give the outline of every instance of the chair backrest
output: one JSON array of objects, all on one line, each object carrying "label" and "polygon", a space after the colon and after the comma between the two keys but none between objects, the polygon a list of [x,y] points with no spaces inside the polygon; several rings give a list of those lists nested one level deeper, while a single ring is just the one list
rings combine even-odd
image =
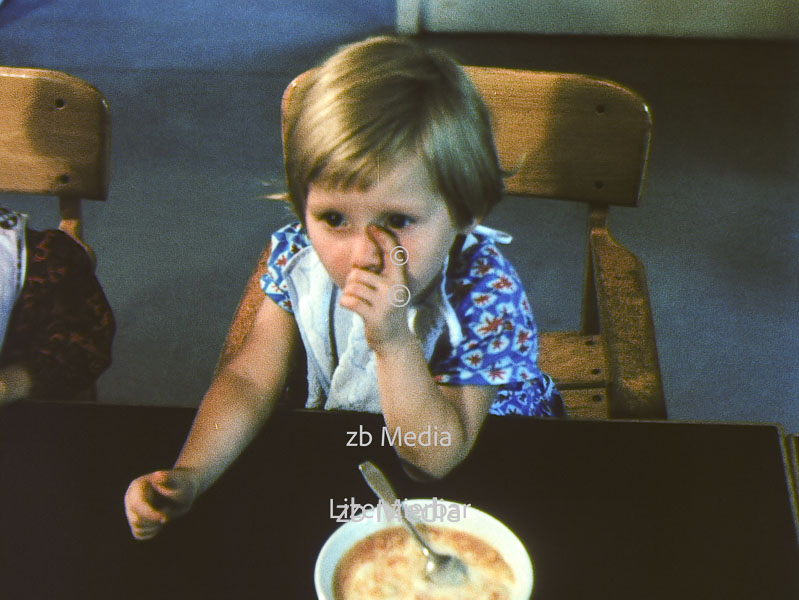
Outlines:
[{"label": "chair backrest", "polygon": [[496,142],[502,166],[516,174],[505,181],[507,194],[583,201],[591,203],[637,206],[649,148],[651,120],[647,106],[641,98],[618,84],[582,75],[477,67],[465,67],[492,113]]},{"label": "chair backrest", "polygon": [[105,200],[108,192],[110,133],[110,112],[107,102],[100,92],[82,80],[58,71],[0,66],[0,193],[38,194],[58,197],[61,219],[59,227],[74,238],[93,255],[83,238],[80,200],[84,199]]},{"label": "chair backrest", "polygon": [[[648,108],[643,100],[631,91],[615,83],[582,75],[471,66],[465,68],[491,112],[496,144],[503,169],[515,174],[504,181],[506,194],[581,201],[592,204],[637,206],[648,154],[652,122]],[[288,124],[295,114],[305,87],[311,79],[313,69],[300,74],[287,88],[282,101],[284,141]]]}]

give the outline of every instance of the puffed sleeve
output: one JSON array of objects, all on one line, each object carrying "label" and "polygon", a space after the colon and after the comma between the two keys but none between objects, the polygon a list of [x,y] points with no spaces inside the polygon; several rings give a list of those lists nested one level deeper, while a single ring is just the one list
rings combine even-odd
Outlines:
[{"label": "puffed sleeve", "polygon": [[112,343],[115,332],[115,321],[110,305],[94,273],[92,262],[84,249],[64,232],[57,230],[39,232],[27,230],[28,265],[24,287],[10,318],[9,329],[0,360],[1,364],[21,363],[31,371],[33,382],[32,396],[66,398],[90,387],[111,362]]},{"label": "puffed sleeve", "polygon": [[462,267],[455,275],[452,282],[454,308],[459,320],[464,338],[457,348],[452,349],[431,368],[436,382],[449,385],[497,386],[497,394],[490,411],[494,414],[563,415],[562,401],[551,379],[539,369],[537,362],[538,354],[538,333],[524,288],[514,268],[492,243],[483,243],[461,259]]},{"label": "puffed sleeve", "polygon": [[266,272],[262,277],[260,283],[265,294],[281,307],[293,314],[293,310],[289,296],[288,288],[284,274],[284,270],[290,259],[301,250],[310,245],[310,241],[300,223],[296,222],[286,226],[276,231],[271,238],[271,249]]}]

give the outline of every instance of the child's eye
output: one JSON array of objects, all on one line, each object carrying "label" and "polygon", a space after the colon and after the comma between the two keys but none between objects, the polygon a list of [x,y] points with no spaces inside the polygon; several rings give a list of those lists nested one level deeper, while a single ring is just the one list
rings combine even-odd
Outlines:
[{"label": "child's eye", "polygon": [[329,212],[321,215],[319,218],[326,223],[329,227],[337,227],[341,225],[343,221],[343,216],[339,213],[333,212]]},{"label": "child's eye", "polygon": [[392,214],[386,219],[386,223],[390,228],[395,229],[401,229],[407,226],[413,222],[413,219],[405,215],[399,214]]}]

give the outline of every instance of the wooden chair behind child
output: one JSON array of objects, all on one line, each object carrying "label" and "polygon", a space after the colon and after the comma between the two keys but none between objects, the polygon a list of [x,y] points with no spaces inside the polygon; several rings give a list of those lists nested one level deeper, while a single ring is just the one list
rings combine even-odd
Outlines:
[{"label": "wooden chair behind child", "polygon": [[795,496],[796,502],[799,503],[799,433],[788,434],[785,438],[786,449],[789,457],[788,460],[789,470]]},{"label": "wooden chair behind child", "polygon": [[108,194],[110,134],[110,110],[102,94],[83,80],[58,71],[0,66],[0,193],[33,194],[59,198],[60,228],[80,243],[94,259],[94,252],[84,240],[81,205],[82,199],[105,200]]},{"label": "wooden chair behind child", "polygon": [[[667,417],[645,274],[641,261],[613,239],[606,224],[609,205],[636,206],[639,200],[649,149],[651,118],[644,100],[618,84],[581,75],[465,66],[491,111],[497,147],[503,168],[516,173],[506,181],[506,194],[578,201],[587,204],[587,258],[581,331],[540,333],[540,367],[554,378],[572,416],[587,418],[624,418],[659,419]],[[238,307],[220,359],[221,366],[239,350],[251,327],[254,315],[263,298],[258,281],[266,269],[269,247],[265,248]],[[293,112],[310,71],[300,75],[287,87],[283,99],[283,124]]]},{"label": "wooden chair behind child", "polygon": [[[58,71],[15,67],[0,67],[0,193],[50,196],[58,199],[60,219],[59,228],[81,245],[96,265],[95,252],[83,239],[82,199],[105,200],[108,194],[110,137],[110,110],[102,94],[83,80]],[[96,400],[95,386],[80,394],[78,400]]]}]

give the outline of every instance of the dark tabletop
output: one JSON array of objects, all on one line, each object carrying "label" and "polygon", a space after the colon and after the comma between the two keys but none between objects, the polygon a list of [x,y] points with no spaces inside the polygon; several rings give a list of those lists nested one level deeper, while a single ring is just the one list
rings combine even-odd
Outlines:
[{"label": "dark tabletop", "polygon": [[[392,478],[401,497],[437,497],[468,503],[499,518],[523,540],[533,560],[535,575],[534,599],[718,599],[796,600],[799,596],[799,562],[794,503],[786,475],[785,451],[777,426],[668,423],[599,422],[489,417],[470,458],[443,481],[417,482],[405,475],[391,446],[381,446],[381,417],[355,413],[286,412],[275,415],[239,460],[195,506],[190,515],[170,525],[154,541],[137,542],[131,537],[123,510],[123,494],[133,477],[173,464],[194,416],[192,409],[23,403],[0,410],[0,599],[313,598],[313,570],[317,553],[328,536],[340,525],[330,518],[330,503],[353,497],[362,504],[376,501],[357,470],[359,461],[371,458]],[[361,427],[373,434],[372,445],[348,447],[349,432]]]}]

